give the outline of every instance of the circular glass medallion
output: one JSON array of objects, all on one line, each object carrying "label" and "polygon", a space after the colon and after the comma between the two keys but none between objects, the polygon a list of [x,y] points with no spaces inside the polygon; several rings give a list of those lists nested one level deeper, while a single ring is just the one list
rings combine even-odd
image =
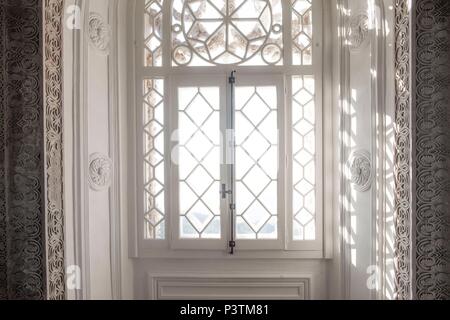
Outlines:
[{"label": "circular glass medallion", "polygon": [[182,30],[182,28],[180,24],[176,24],[172,26],[172,28],[173,32],[178,33],[180,33]]},{"label": "circular glass medallion", "polygon": [[282,56],[282,51],[280,47],[276,44],[271,43],[273,44],[269,44],[265,45],[262,51],[262,59],[268,64],[276,64],[281,60]]},{"label": "circular glass medallion", "polygon": [[183,32],[189,45],[195,53],[208,62],[219,65],[224,64],[239,64],[250,59],[264,47],[272,29],[272,9],[269,0],[246,0],[242,1],[230,0],[189,0],[184,3],[182,15]]},{"label": "circular glass medallion", "polygon": [[282,26],[279,24],[274,24],[272,28],[272,31],[276,34],[277,34],[281,33],[282,29]]},{"label": "circular glass medallion", "polygon": [[185,65],[189,64],[192,59],[192,52],[190,48],[186,46],[182,45],[180,45],[173,50],[173,60],[179,65]]}]

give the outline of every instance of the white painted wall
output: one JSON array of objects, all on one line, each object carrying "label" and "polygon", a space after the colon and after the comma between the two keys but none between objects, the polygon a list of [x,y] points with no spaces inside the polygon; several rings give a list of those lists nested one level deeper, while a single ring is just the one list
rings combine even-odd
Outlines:
[{"label": "white painted wall", "polygon": [[[93,299],[111,299],[112,295],[111,278],[110,215],[109,197],[111,196],[108,190],[99,192],[89,189],[89,244],[90,278],[91,286],[90,297]],[[90,155],[94,153],[101,153],[110,156],[109,127],[109,95],[108,86],[109,82],[108,57],[101,54],[91,45],[88,49],[87,62],[87,76],[85,80],[87,83],[87,89],[88,151]],[[101,15],[108,22],[108,1],[97,0],[95,1],[89,1],[89,12],[95,12]]]},{"label": "white painted wall", "polygon": [[[349,131],[351,144],[348,151],[359,150],[367,150],[373,155],[375,142],[373,138],[375,129],[373,115],[374,107],[372,101],[374,92],[372,90],[372,72],[373,64],[374,26],[371,25],[367,41],[356,51],[350,51],[350,63],[349,67],[350,93],[349,117],[350,125]],[[367,192],[359,192],[351,188],[349,196],[351,205],[348,209],[350,241],[350,278],[349,299],[368,299],[373,298],[372,291],[367,288],[366,284],[368,277],[366,270],[374,263],[374,252],[373,248],[374,230],[373,218],[376,213],[374,209],[375,199],[373,190],[374,186]],[[369,13],[368,1],[350,0],[348,6],[352,16],[362,12]]]},{"label": "white painted wall", "polygon": [[[76,265],[81,269],[82,286],[80,290],[68,290],[68,299],[110,299],[133,298],[132,279],[133,270],[128,255],[126,202],[121,201],[119,196],[126,186],[125,172],[118,170],[127,153],[126,148],[127,144],[119,133],[119,111],[126,117],[127,101],[126,46],[118,46],[119,42],[126,43],[126,16],[118,14],[126,7],[126,1],[106,0],[73,0],[66,2],[66,6],[75,5],[80,8],[80,30],[72,30],[66,27],[64,31],[64,64],[65,154],[66,246],[67,266]],[[100,152],[113,160],[112,184],[110,188],[102,191],[95,191],[88,186],[89,167],[89,155]],[[90,13],[98,13],[111,28],[111,53],[106,55],[98,51],[89,41],[88,28],[88,18]],[[68,11],[65,19],[73,12]]]},{"label": "white painted wall", "polygon": [[[73,180],[74,166],[73,149],[74,143],[73,139],[74,121],[73,107],[74,89],[73,73],[74,57],[74,33],[64,25],[63,48],[63,53],[64,57],[63,62],[64,75],[63,88],[63,104],[64,108],[63,117],[64,128],[63,132],[64,150],[64,191],[65,233],[65,257],[66,269],[77,264],[76,254],[74,249],[76,244],[74,227],[76,217],[74,213],[74,178]],[[78,290],[69,289],[67,292],[67,299],[76,299]],[[67,0],[65,4],[67,8],[75,4],[75,0]],[[71,12],[65,12],[64,21],[68,21]],[[73,283],[77,283],[81,279],[74,279]]]},{"label": "white painted wall", "polygon": [[[342,175],[334,185],[340,195],[335,202],[335,237],[341,238],[336,243],[333,262],[330,266],[330,277],[335,280],[330,284],[330,297],[335,298],[358,299],[377,299],[392,298],[392,259],[393,255],[392,246],[393,232],[392,228],[393,206],[392,188],[393,178],[392,158],[393,154],[393,137],[394,99],[393,32],[394,26],[393,1],[389,0],[337,0],[333,2],[335,25],[347,25],[353,16],[364,13],[369,15],[369,33],[363,45],[356,50],[348,50],[345,43],[346,39],[341,38],[337,28],[333,30],[334,46],[338,51],[333,56],[334,107],[339,113],[337,120],[341,133],[336,136],[335,145],[337,156],[334,169]],[[354,150],[366,150],[371,154],[374,178],[372,188],[366,192],[360,192],[351,187],[345,172],[346,168],[345,164]],[[343,8],[341,19],[339,15],[339,8]],[[339,47],[343,43],[342,51]],[[384,34],[381,27],[385,28]]]}]

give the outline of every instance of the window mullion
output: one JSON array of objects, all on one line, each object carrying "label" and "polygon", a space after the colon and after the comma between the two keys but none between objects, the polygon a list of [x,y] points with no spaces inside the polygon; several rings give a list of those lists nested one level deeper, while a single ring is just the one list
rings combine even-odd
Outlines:
[{"label": "window mullion", "polygon": [[164,0],[163,3],[163,24],[162,47],[162,55],[163,63],[162,63],[164,70],[170,69],[171,65],[172,56],[171,51],[171,23],[172,19],[171,12],[171,0]]},{"label": "window mullion", "polygon": [[287,66],[292,66],[293,62],[292,57],[292,9],[291,0],[288,0],[289,4],[287,5],[285,4],[283,8],[283,28],[284,32],[283,34],[284,60],[284,65]]}]

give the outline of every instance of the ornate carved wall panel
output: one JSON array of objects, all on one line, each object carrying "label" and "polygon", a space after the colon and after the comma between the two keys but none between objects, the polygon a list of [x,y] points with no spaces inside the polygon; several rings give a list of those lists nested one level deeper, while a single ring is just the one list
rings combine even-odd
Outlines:
[{"label": "ornate carved wall panel", "polygon": [[410,264],[411,260],[410,251],[410,244],[411,236],[409,227],[411,218],[411,201],[410,197],[411,183],[411,176],[410,167],[411,163],[410,154],[411,150],[410,97],[410,26],[409,17],[408,0],[396,0],[396,28],[395,32],[396,36],[396,118],[396,127],[395,182],[395,191],[396,195],[395,208],[396,241],[395,248],[396,290],[397,299],[409,299],[411,294],[410,289]]},{"label": "ornate carved wall panel", "polygon": [[396,178],[396,229],[397,233],[396,248],[396,258],[397,298],[402,299],[450,299],[450,125],[450,2],[446,0],[416,0],[411,13],[408,9],[408,0],[397,0],[396,50],[397,112],[396,118],[397,130]]},{"label": "ornate carved wall panel", "polygon": [[2,132],[0,136],[2,148],[0,152],[2,166],[0,172],[1,183],[0,192],[0,299],[44,299],[46,294],[45,271],[45,245],[43,194],[43,174],[44,170],[43,145],[42,81],[41,22],[41,0],[1,0],[0,19],[1,44],[0,48],[1,76],[1,122]]},{"label": "ornate carved wall panel", "polygon": [[48,290],[47,299],[65,299],[64,233],[63,188],[63,130],[62,81],[62,41],[63,23],[62,19],[64,12],[63,0],[44,0],[44,85],[45,143],[46,177],[45,175],[46,196],[45,200],[46,204],[47,258],[47,282]]},{"label": "ornate carved wall panel", "polygon": [[[62,94],[61,35],[63,7],[63,0],[0,0],[0,201],[0,299],[53,299],[64,298],[64,250],[62,196]],[[45,17],[43,25],[43,8]]]}]

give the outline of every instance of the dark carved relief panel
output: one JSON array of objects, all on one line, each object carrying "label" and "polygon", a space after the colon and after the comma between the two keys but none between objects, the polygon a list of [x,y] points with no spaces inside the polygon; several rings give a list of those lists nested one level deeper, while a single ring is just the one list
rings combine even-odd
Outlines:
[{"label": "dark carved relief panel", "polygon": [[7,259],[6,254],[6,188],[5,161],[4,163],[5,155],[5,130],[6,132],[5,123],[5,103],[4,105],[6,91],[5,86],[6,79],[5,66],[5,15],[4,0],[0,0],[0,300],[6,299],[7,295],[6,268]]},{"label": "dark carved relief panel", "polygon": [[397,299],[450,299],[450,63],[450,0],[416,0],[411,13],[408,9],[408,0],[396,0],[396,81],[397,85],[396,114],[397,137],[396,158],[396,282]]},{"label": "dark carved relief panel", "polygon": [[450,0],[416,0],[415,38],[416,52],[414,59],[416,70],[415,93],[415,102],[416,124],[415,128],[416,142],[416,160],[415,164],[417,174],[415,198],[415,246],[416,259],[415,268],[415,298],[420,299],[450,299],[450,118]]},{"label": "dark carved relief panel", "polygon": [[2,129],[0,134],[1,144],[0,153],[1,159],[0,180],[0,294],[2,299],[44,299],[46,292],[45,267],[45,244],[43,191],[44,153],[43,139],[42,88],[41,17],[42,12],[40,0],[0,0],[1,7],[0,11],[1,21],[0,26],[1,38],[0,42],[1,102],[0,120]]}]

